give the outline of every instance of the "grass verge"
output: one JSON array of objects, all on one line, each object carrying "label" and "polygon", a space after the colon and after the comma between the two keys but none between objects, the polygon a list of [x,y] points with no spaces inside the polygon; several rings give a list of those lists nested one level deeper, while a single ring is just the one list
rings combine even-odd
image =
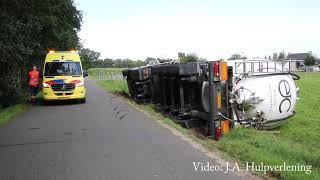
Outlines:
[{"label": "grass verge", "polygon": [[[320,123],[318,102],[320,102],[320,94],[317,89],[320,89],[320,73],[300,73],[301,79],[296,82],[300,89],[300,99],[296,107],[297,114],[284,124],[275,130],[280,131],[279,135],[261,133],[261,132],[254,129],[236,129],[229,134],[224,136],[220,142],[214,142],[209,139],[202,137],[190,130],[185,129],[180,126],[156,111],[156,106],[152,105],[140,105],[129,100],[133,104],[148,113],[153,117],[174,128],[191,138],[210,150],[217,149],[225,153],[227,157],[238,160],[243,164],[254,162],[257,165],[262,163],[266,165],[280,166],[286,164],[286,166],[292,166],[301,168],[305,168],[305,171],[268,171],[266,175],[281,179],[320,179],[320,146],[319,142],[320,136]],[[128,92],[125,80],[117,81],[97,81],[99,85],[111,92]],[[312,172],[308,171],[309,167]]]},{"label": "grass verge", "polygon": [[18,114],[24,111],[25,109],[26,111],[27,105],[25,104],[17,104],[19,105],[14,105],[7,108],[1,110],[0,113],[0,127],[4,126],[7,122]]},{"label": "grass verge", "polygon": [[103,87],[109,91],[110,92],[117,93],[115,92],[122,93],[127,93],[127,94],[129,93],[128,90],[127,84],[125,80],[97,80],[98,85],[102,86]]}]

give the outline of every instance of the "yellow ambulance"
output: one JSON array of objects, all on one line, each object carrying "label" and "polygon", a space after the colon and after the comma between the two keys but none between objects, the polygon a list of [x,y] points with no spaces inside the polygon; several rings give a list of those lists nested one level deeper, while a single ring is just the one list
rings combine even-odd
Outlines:
[{"label": "yellow ambulance", "polygon": [[50,51],[47,55],[45,61],[43,71],[43,89],[42,93],[44,101],[59,100],[66,100],[73,99],[80,100],[81,104],[86,102],[86,89],[84,81],[84,77],[88,74],[83,72],[80,57],[77,51]]}]

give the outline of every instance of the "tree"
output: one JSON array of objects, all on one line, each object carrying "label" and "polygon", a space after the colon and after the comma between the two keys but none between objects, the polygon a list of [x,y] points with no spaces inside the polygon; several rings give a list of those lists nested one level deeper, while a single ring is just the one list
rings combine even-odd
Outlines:
[{"label": "tree", "polygon": [[311,66],[315,65],[316,59],[316,57],[312,55],[308,54],[304,62],[306,66]]},{"label": "tree", "polygon": [[196,62],[200,59],[199,58],[195,53],[185,55],[185,53],[178,53],[178,55],[180,63]]},{"label": "tree", "polygon": [[104,59],[104,67],[113,67],[114,63],[112,59],[110,59],[106,58],[108,59]]},{"label": "tree", "polygon": [[141,60],[137,60],[136,63],[137,68],[139,66],[144,66],[145,65],[143,61]]},{"label": "tree", "polygon": [[199,61],[209,61],[205,58],[199,58],[198,62]]},{"label": "tree", "polygon": [[156,61],[156,58],[148,57],[145,59],[145,65],[149,64],[150,61]]},{"label": "tree", "polygon": [[277,53],[273,53],[273,57],[272,58],[273,60],[277,60],[278,58],[278,54]]},{"label": "tree", "polygon": [[92,68],[92,65],[94,61],[98,61],[100,57],[100,53],[93,50],[91,50],[87,48],[84,48],[79,50],[79,55],[80,55],[83,68],[83,69],[87,69]]},{"label": "tree", "polygon": [[245,56],[243,56],[239,54],[232,54],[230,58],[227,59],[230,60],[234,60],[243,59],[247,59],[247,57]]},{"label": "tree", "polygon": [[280,51],[278,58],[277,59],[281,60],[285,59],[285,52],[283,50],[281,53]]},{"label": "tree", "polygon": [[0,81],[6,80],[8,83],[4,87],[0,89],[2,95],[1,96],[0,107],[3,99],[12,96],[7,92],[15,91],[19,91],[22,89],[27,89],[26,76],[32,64],[42,67],[43,61],[48,49],[65,50],[72,48],[76,48],[80,47],[78,33],[81,27],[82,17],[81,13],[74,4],[73,0],[40,0],[16,0],[12,1],[1,1],[0,10],[0,17],[1,21],[0,32],[0,52],[1,56],[0,61]]},{"label": "tree", "polygon": [[[232,54],[230,58],[227,60],[235,60],[240,59],[243,57],[239,54]],[[245,59],[246,59],[246,58],[245,57]]]}]

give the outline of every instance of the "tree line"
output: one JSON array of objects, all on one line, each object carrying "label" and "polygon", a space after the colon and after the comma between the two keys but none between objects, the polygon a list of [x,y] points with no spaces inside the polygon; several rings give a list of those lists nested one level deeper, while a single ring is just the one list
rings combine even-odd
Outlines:
[{"label": "tree line", "polygon": [[129,68],[143,66],[148,64],[152,61],[157,61],[155,62],[162,63],[175,61],[179,61],[182,63],[201,61],[207,60],[203,58],[199,58],[195,53],[188,54],[184,53],[178,53],[178,59],[164,58],[160,58],[148,57],[144,60],[119,59],[111,59],[109,58],[101,59],[101,55],[100,53],[90,49],[86,48],[83,48],[79,50],[79,54],[81,58],[83,68],[85,69],[96,68]]},{"label": "tree line", "polygon": [[16,103],[21,100],[28,87],[27,84],[27,75],[33,64],[38,67],[42,67],[45,56],[49,49],[54,49],[67,50],[70,48],[80,48],[79,38],[77,34],[81,28],[82,14],[75,5],[73,0],[16,0],[12,1],[0,1],[0,22],[1,20],[0,32],[0,106],[7,106],[11,104]]},{"label": "tree line", "polygon": [[79,55],[80,55],[83,68],[83,69],[98,68],[128,68],[141,66],[145,65],[145,62],[141,60],[133,61],[135,60],[125,59],[112,59],[108,58],[104,59],[101,59],[101,53],[95,51],[87,48],[83,48],[79,50]]}]

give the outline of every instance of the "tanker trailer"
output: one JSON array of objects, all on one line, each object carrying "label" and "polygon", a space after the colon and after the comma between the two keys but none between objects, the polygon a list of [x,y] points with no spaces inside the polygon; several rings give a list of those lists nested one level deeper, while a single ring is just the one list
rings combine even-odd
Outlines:
[{"label": "tanker trailer", "polygon": [[[152,66],[129,69],[123,72],[127,79],[129,91],[132,97],[136,99],[143,98],[150,102],[159,105],[161,110],[168,114],[172,115],[174,121],[185,125],[185,127],[194,127],[191,122],[197,121],[201,123],[195,123],[206,129],[209,136],[216,136],[219,140],[219,135],[227,132],[229,128],[240,126],[247,127],[251,126],[260,129],[271,129],[279,126],[287,119],[295,114],[294,110],[298,94],[298,89],[293,81],[300,78],[296,75],[286,70],[271,72],[269,69],[265,70],[258,69],[256,73],[253,63],[253,71],[237,72],[237,66],[228,66],[226,62],[218,61],[210,62],[201,62],[182,64],[177,63],[171,64],[160,64]],[[245,66],[241,66],[246,70]]]}]

